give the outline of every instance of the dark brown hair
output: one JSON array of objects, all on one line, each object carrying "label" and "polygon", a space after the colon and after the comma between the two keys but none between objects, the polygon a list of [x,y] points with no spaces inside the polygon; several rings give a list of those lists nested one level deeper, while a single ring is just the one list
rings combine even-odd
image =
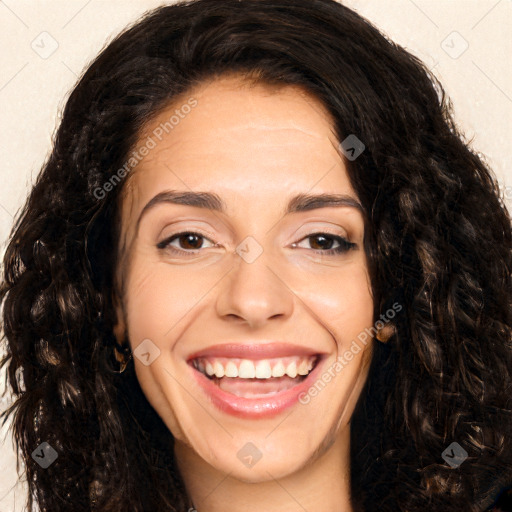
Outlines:
[{"label": "dark brown hair", "polygon": [[[172,435],[143,395],[131,364],[122,375],[112,373],[114,271],[118,244],[120,184],[98,194],[125,163],[143,125],[176,98],[206,80],[232,72],[255,78],[266,85],[298,85],[319,99],[332,115],[340,142],[353,133],[366,145],[358,159],[346,162],[352,184],[366,211],[365,242],[375,301],[375,318],[398,302],[404,308],[395,319],[397,332],[386,345],[376,343],[370,374],[351,424],[353,502],[364,511],[477,511],[491,504],[512,480],[512,227],[493,173],[470,148],[452,120],[449,103],[440,84],[415,57],[391,41],[353,11],[332,0],[195,0],[162,7],[150,12],[112,41],[88,68],[69,96],[51,153],[14,225],[4,262],[1,296],[8,381],[16,398],[5,417],[13,416],[13,433],[24,462],[30,489],[29,510],[36,501],[41,511],[186,511],[190,504],[174,460]],[[46,469],[39,468],[30,455],[45,440],[58,452],[58,459]],[[468,459],[455,469],[444,461],[441,453],[454,441],[468,453]]]}]

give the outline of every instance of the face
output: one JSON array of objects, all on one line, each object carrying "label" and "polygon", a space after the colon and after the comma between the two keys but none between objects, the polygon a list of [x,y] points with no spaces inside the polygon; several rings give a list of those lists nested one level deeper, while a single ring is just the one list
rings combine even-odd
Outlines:
[{"label": "face", "polygon": [[363,243],[364,223],[357,196],[352,188],[333,131],[329,114],[318,101],[293,87],[271,89],[262,85],[249,86],[236,77],[225,77],[202,85],[161,113],[142,131],[137,148],[151,147],[130,176],[122,206],[121,246],[124,264],[119,266],[123,292],[120,302],[116,332],[121,343],[125,332],[133,352],[136,373],[144,394],[176,438],[176,449],[216,469],[246,481],[256,482],[290,475],[323,455],[340,439],[348,440],[350,418],[365,381],[371,354],[371,342],[353,344],[359,334],[373,325],[373,303]]}]

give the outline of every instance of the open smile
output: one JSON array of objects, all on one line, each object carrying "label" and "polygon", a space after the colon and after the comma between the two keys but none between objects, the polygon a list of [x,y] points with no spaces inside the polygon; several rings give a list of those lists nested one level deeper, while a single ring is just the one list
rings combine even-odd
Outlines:
[{"label": "open smile", "polygon": [[261,345],[220,345],[194,355],[187,360],[193,369],[196,380],[210,401],[218,408],[224,412],[238,416],[254,418],[265,418],[276,415],[296,403],[300,394],[310,387],[324,354],[312,353],[304,347],[273,343]]}]

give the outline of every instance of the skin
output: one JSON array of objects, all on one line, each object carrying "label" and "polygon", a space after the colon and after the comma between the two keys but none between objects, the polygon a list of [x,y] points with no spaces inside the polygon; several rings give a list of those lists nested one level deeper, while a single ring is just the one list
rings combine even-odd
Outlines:
[{"label": "skin", "polygon": [[[364,223],[361,211],[351,206],[331,206],[282,215],[289,198],[300,193],[347,194],[357,200],[341,156],[329,114],[317,100],[296,87],[273,88],[263,85],[249,85],[238,76],[226,76],[203,84],[160,113],[141,131],[139,145],[193,95],[198,104],[155,146],[130,175],[122,204],[119,277],[123,291],[118,300],[116,335],[121,344],[127,337],[133,351],[144,340],[149,338],[161,353],[148,367],[134,356],[135,370],[144,394],[176,438],[175,453],[189,494],[198,512],[225,512],[227,502],[231,512],[351,511],[349,492],[349,421],[367,376],[372,346],[370,342],[338,373],[308,404],[297,403],[274,418],[242,419],[216,409],[200,389],[186,360],[192,353],[218,343],[283,340],[327,353],[324,363],[326,372],[364,329],[373,326],[373,304],[366,257],[363,249]],[[162,202],[145,212],[136,230],[137,220],[144,206],[157,194],[167,190],[216,192],[226,204],[225,213],[192,206]],[[357,246],[348,252],[331,255],[319,254],[325,249],[313,235],[318,232],[346,238]],[[186,230],[201,234],[195,246],[175,238],[171,245],[182,254],[177,255],[155,247],[160,241]],[[250,235],[263,251],[252,263],[247,263],[234,250]],[[236,454],[247,442],[253,443],[263,456],[252,468],[245,467]]]}]

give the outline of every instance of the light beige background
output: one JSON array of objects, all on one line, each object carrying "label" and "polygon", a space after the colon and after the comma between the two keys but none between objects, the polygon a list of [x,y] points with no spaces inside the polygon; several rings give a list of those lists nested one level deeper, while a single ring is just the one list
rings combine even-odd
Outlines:
[{"label": "light beige background", "polygon": [[[165,3],[160,0],[0,0],[0,142],[0,256],[4,253],[6,239],[15,216],[50,149],[51,137],[56,128],[69,91],[84,68],[113,36],[147,10]],[[343,0],[344,4],[353,8],[372,22],[390,37],[424,61],[440,79],[453,102],[456,118],[474,148],[484,154],[498,176],[509,205],[512,206],[512,76],[509,59],[512,52],[512,0]],[[17,512],[24,510],[25,488],[17,479],[12,441],[5,425],[0,433],[0,512]],[[1,403],[2,410],[8,402],[4,398]]]}]

